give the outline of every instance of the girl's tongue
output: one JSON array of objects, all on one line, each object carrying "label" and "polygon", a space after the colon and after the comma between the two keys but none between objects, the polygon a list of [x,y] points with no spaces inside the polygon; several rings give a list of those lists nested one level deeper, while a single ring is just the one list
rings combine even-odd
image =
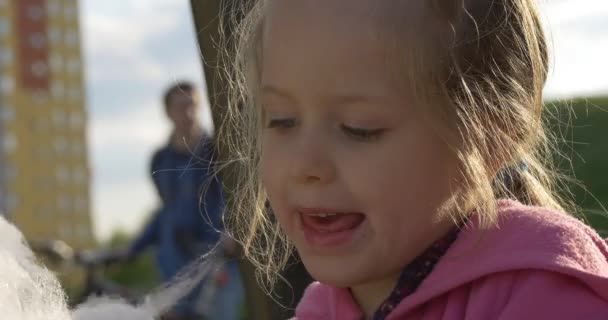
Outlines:
[{"label": "girl's tongue", "polygon": [[302,214],[302,220],[303,224],[317,232],[324,233],[329,233],[340,232],[353,229],[363,222],[365,215],[358,213],[340,213],[338,214],[318,215]]}]

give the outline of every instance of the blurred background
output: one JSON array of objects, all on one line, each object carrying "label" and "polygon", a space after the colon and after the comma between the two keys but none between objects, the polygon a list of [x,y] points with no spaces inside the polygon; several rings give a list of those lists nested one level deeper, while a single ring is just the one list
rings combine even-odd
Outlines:
[{"label": "blurred background", "polygon": [[[18,226],[30,240],[61,239],[75,248],[93,248],[124,244],[141,226],[158,203],[148,173],[151,152],[166,142],[169,128],[163,111],[161,94],[168,84],[183,79],[191,80],[204,91],[205,85],[189,0],[0,0],[0,212]],[[587,189],[573,187],[575,198],[594,227],[608,237],[608,216],[602,207],[608,200],[608,0],[548,0],[542,2],[542,14],[546,20],[551,42],[552,68],[546,91],[546,103],[561,111],[551,127],[566,139],[559,147],[572,161],[560,161],[566,173],[573,167],[573,173]],[[149,256],[112,272],[111,277],[125,284],[145,289],[154,285],[156,276]],[[78,287],[77,273],[61,271],[67,288]],[[203,123],[211,127],[207,101],[203,99]],[[566,112],[566,105],[572,107],[573,113]]]}]

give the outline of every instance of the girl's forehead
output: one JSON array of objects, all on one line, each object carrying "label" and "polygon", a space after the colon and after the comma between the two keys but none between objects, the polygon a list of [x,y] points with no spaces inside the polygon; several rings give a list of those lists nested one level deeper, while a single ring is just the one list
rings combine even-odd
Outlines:
[{"label": "girl's forehead", "polygon": [[[431,22],[425,22],[421,14],[415,13],[423,10],[422,0],[397,1],[393,0],[294,0],[286,1],[272,0],[266,2],[261,39],[263,55],[267,54],[267,48],[284,48],[294,44],[305,42],[322,45],[326,42],[336,45],[355,46],[351,48],[343,48],[349,50],[364,50],[375,51],[401,59],[406,56],[423,51],[421,47],[427,47],[430,42],[428,38],[433,36],[434,28],[430,28]],[[422,36],[423,29],[426,35]],[[387,56],[383,60],[391,58]]]},{"label": "girl's forehead", "polygon": [[[410,4],[408,8],[402,2],[420,4],[419,0],[398,1],[388,0],[295,0],[286,1],[273,0],[267,3],[261,49],[261,74],[262,86],[268,79],[275,84],[288,85],[290,81],[297,82],[300,88],[304,82],[308,89],[319,86],[338,84],[356,90],[363,85],[367,91],[376,86],[385,88],[389,85],[403,91],[412,92],[410,86],[413,81],[423,83],[429,67],[433,62],[427,52],[430,47],[424,38],[433,35],[420,36],[424,31],[419,27],[415,26],[420,17],[404,21],[396,18],[416,15],[405,9],[415,9],[416,5]],[[401,10],[397,14],[388,9]],[[366,78],[365,84],[358,80]]]},{"label": "girl's forehead", "polygon": [[[353,6],[344,5],[344,8],[340,9],[337,5],[338,0],[330,0],[325,4],[321,4],[320,1],[297,1],[270,1],[266,9],[264,23],[265,41],[271,40],[278,33],[287,32],[296,33],[306,33],[329,32],[335,33],[358,29],[365,26],[369,29],[369,17],[365,16],[365,12]],[[362,2],[362,0],[354,0],[354,2]],[[299,34],[293,34],[296,38]]]},{"label": "girl's forehead", "polygon": [[438,52],[438,45],[444,45],[449,30],[444,30],[446,25],[438,16],[430,3],[434,0],[288,0],[270,0],[265,2],[263,12],[262,45],[269,41],[286,41],[286,39],[310,36],[317,40],[322,40],[318,35],[334,36],[342,38],[361,41],[375,41],[367,45],[377,45],[389,53],[400,59],[405,56],[413,54],[429,54],[428,49]]},{"label": "girl's forehead", "polygon": [[425,3],[430,0],[410,0],[406,1],[400,0],[292,0],[288,1],[280,0],[270,0],[265,2],[265,25],[282,24],[303,20],[312,28],[322,26],[336,29],[345,28],[351,28],[355,26],[361,26],[369,30],[370,27],[377,29],[397,29],[401,32],[408,32],[400,27],[413,26],[418,23],[425,21],[422,17],[429,6]]},{"label": "girl's forehead", "polygon": [[383,87],[388,83],[387,74],[385,47],[370,35],[363,35],[365,28],[353,25],[351,29],[343,28],[333,28],[325,23],[320,23],[311,27],[306,26],[304,21],[286,20],[284,25],[269,26],[263,41],[261,63],[261,85],[285,88],[292,93],[306,95],[331,91],[344,91],[348,93],[361,90],[370,91],[376,86]]}]

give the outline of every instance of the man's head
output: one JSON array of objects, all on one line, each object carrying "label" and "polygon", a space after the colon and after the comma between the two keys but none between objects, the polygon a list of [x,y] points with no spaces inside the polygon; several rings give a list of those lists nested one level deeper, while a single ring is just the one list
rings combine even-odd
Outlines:
[{"label": "man's head", "polygon": [[165,108],[167,115],[172,122],[177,132],[185,133],[190,131],[199,126],[198,122],[199,104],[199,96],[197,91],[192,83],[185,81],[181,81],[173,84],[166,90],[163,99]]}]

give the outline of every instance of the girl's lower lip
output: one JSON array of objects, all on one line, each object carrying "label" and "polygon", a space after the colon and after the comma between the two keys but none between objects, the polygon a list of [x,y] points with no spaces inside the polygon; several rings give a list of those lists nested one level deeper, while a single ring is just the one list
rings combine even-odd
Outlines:
[{"label": "girl's lower lip", "polygon": [[354,241],[358,232],[361,228],[365,221],[365,220],[362,221],[354,227],[343,231],[327,232],[322,232],[313,228],[305,223],[302,218],[302,214],[298,213],[299,223],[303,232],[305,239],[309,246],[316,248],[333,248],[347,245]]}]

